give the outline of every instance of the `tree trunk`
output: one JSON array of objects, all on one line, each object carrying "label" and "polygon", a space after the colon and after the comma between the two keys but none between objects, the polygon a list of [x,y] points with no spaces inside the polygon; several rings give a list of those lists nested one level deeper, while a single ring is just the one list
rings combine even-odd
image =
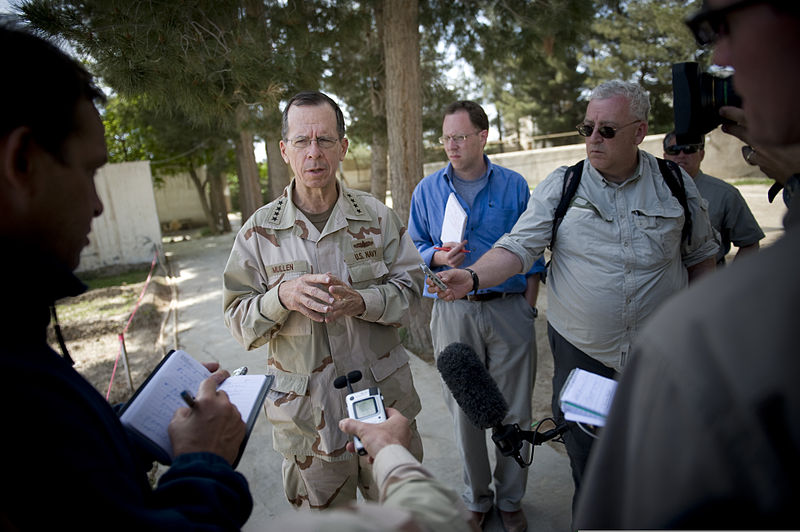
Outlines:
[{"label": "tree trunk", "polygon": [[211,160],[207,167],[207,177],[210,184],[211,206],[213,212],[223,233],[228,233],[232,230],[230,222],[228,218],[228,206],[224,195],[225,187],[225,176],[224,172],[227,147],[227,143],[221,143],[214,146]]},{"label": "tree trunk", "polygon": [[[421,85],[418,22],[418,0],[384,0],[382,17],[379,23],[383,28],[383,34],[386,80],[386,103],[389,149],[389,178],[391,186],[393,208],[402,220],[408,220],[411,195],[416,184],[422,178],[423,168]],[[411,309],[407,343],[407,347],[419,353],[432,353],[432,347],[429,325],[432,302],[429,298],[419,297],[420,303]]]},{"label": "tree trunk", "polygon": [[209,204],[205,191],[205,184],[201,181],[193,164],[190,163],[189,168],[189,176],[196,188],[200,199],[202,209],[208,226],[211,233],[215,235],[220,233],[216,220],[209,205]]},{"label": "tree trunk", "polygon": [[272,127],[267,130],[264,135],[268,166],[268,201],[272,201],[281,195],[283,191],[290,181],[289,168],[283,159],[280,152],[281,128],[281,124],[282,116],[280,112],[275,111],[269,113],[269,117],[267,121]]},{"label": "tree trunk", "polygon": [[238,134],[235,140],[237,163],[240,191],[240,206],[243,224],[263,203],[258,169],[255,157],[253,142],[254,138],[246,123],[248,116],[248,108],[243,104],[236,110],[236,118]]},{"label": "tree trunk", "polygon": [[207,168],[207,177],[210,187],[210,195],[211,211],[216,223],[218,229],[223,233],[231,232],[231,226],[227,215],[228,213],[224,195],[224,175],[209,165]]},{"label": "tree trunk", "polygon": [[368,47],[382,59],[372,66],[370,76],[370,110],[372,115],[373,127],[371,142],[371,162],[370,193],[385,204],[388,181],[388,147],[386,105],[386,78],[383,59],[385,55],[384,49],[383,6],[379,1],[372,4],[375,23],[375,31],[368,34]]},{"label": "tree trunk", "polygon": [[371,194],[381,201],[385,203],[386,199],[388,167],[387,164],[387,156],[388,152],[386,130],[382,132],[375,131],[372,136],[371,151],[371,186],[370,190]]},{"label": "tree trunk", "polygon": [[500,107],[496,105],[497,114],[496,121],[496,126],[498,130],[499,136],[499,150],[502,154],[505,150],[504,149],[503,135],[502,122]]},{"label": "tree trunk", "polygon": [[209,174],[208,178],[211,186],[211,196],[212,210],[218,222],[218,227],[222,233],[230,233],[232,229],[228,215],[228,211],[225,199],[225,174],[217,173]]}]

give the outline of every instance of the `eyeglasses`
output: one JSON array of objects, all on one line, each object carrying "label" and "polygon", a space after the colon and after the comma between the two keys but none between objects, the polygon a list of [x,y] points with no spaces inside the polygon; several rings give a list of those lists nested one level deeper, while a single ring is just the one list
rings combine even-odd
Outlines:
[{"label": "eyeglasses", "polygon": [[306,149],[315,141],[320,149],[331,149],[341,140],[336,138],[322,137],[311,138],[303,136],[299,136],[291,139],[287,139],[286,141],[292,148],[299,149]]},{"label": "eyeglasses", "polygon": [[[641,121],[642,120],[636,120],[634,121],[619,127],[605,126],[599,126],[598,131],[599,135],[605,139],[611,139],[615,137],[617,131]],[[576,128],[579,134],[584,137],[590,137],[593,133],[595,125],[582,123],[576,126]]]},{"label": "eyeglasses", "polygon": [[[729,30],[728,17],[730,13],[758,4],[766,3],[766,0],[741,0],[726,6],[714,9],[704,9],[693,15],[686,20],[687,25],[694,35],[698,45],[703,46],[713,45],[720,37],[729,34]],[[782,1],[778,0],[769,3],[780,5],[789,5],[797,0]]]},{"label": "eyeglasses", "polygon": [[469,134],[456,135],[450,136],[443,136],[438,138],[439,144],[445,145],[448,141],[452,141],[459,145],[465,141],[467,137],[480,134],[481,131],[477,131]]},{"label": "eyeglasses", "polygon": [[673,145],[665,147],[665,152],[669,155],[678,155],[682,150],[685,154],[689,155],[693,154],[703,149],[703,145],[697,144],[687,144],[685,145]]}]

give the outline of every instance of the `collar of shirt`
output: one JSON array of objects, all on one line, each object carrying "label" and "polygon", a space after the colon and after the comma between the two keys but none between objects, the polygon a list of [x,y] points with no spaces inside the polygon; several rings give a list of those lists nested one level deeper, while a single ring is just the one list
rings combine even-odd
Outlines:
[{"label": "collar of shirt", "polygon": [[[453,187],[453,183],[454,171],[452,165],[452,163],[448,163],[447,167],[446,167],[444,172],[444,176],[452,189]],[[481,179],[488,175],[491,180],[493,173],[493,165],[486,154],[483,154],[483,160],[486,165],[487,169],[485,173],[481,175]]]},{"label": "collar of shirt", "polygon": [[590,175],[595,178],[600,180],[604,185],[616,188],[621,187],[636,181],[641,177],[643,170],[643,165],[644,157],[641,156],[641,150],[637,150],[637,165],[632,175],[624,181],[620,183],[613,182],[606,179],[599,171],[595,169],[587,159],[587,162],[590,169]]}]

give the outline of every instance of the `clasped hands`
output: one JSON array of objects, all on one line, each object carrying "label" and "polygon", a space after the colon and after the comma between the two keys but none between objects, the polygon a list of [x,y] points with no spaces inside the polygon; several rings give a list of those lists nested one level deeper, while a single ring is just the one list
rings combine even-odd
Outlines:
[{"label": "clasped hands", "polygon": [[279,300],[286,309],[299,312],[313,321],[330,323],[344,316],[358,316],[365,312],[366,306],[362,296],[350,286],[330,273],[323,274],[306,274],[294,279],[280,283],[278,290]]}]

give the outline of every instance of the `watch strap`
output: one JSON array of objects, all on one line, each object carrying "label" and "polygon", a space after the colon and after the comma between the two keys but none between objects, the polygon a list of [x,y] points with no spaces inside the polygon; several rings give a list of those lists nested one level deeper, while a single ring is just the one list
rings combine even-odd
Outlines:
[{"label": "watch strap", "polygon": [[464,269],[470,273],[472,277],[473,283],[472,291],[473,295],[477,294],[477,293],[479,286],[479,280],[478,276],[473,270],[469,268]]}]

